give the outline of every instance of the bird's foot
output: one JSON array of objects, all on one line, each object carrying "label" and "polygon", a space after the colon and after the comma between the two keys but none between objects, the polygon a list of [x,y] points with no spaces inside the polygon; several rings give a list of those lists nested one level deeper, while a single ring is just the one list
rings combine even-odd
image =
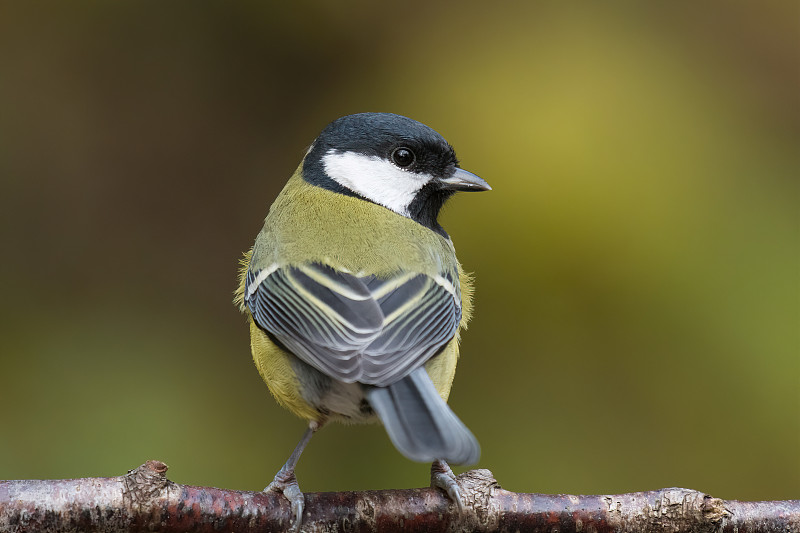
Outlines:
[{"label": "bird's foot", "polygon": [[459,486],[457,482],[456,477],[452,470],[446,462],[442,460],[435,460],[431,466],[431,486],[443,490],[451,501],[456,504],[459,513],[463,513],[464,509]]},{"label": "bird's foot", "polygon": [[285,498],[290,502],[293,515],[294,515],[293,522],[289,530],[293,533],[299,533],[302,522],[304,507],[304,496],[301,491],[293,470],[287,470],[281,469],[276,475],[274,479],[264,490],[266,492],[275,492],[282,493]]}]

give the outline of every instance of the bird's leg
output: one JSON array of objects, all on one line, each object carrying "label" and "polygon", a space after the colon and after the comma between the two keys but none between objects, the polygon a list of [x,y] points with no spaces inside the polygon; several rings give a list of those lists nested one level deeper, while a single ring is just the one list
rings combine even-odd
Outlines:
[{"label": "bird's leg", "polygon": [[302,521],[302,517],[304,509],[304,497],[301,491],[294,471],[301,454],[313,435],[321,426],[317,421],[311,421],[307,429],[291,455],[287,461],[275,476],[273,480],[263,491],[269,491],[282,493],[289,501],[294,515],[294,521],[290,531],[299,532]]},{"label": "bird's leg", "polygon": [[452,470],[445,460],[435,460],[431,466],[431,486],[443,490],[452,502],[456,504],[459,513],[463,513],[464,509],[460,493],[460,489],[457,483],[456,478]]}]

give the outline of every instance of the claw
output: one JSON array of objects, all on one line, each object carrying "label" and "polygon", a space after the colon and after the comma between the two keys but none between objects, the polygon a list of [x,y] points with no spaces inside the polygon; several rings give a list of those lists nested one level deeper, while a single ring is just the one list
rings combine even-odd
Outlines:
[{"label": "claw", "polygon": [[304,507],[304,496],[300,489],[299,485],[294,472],[297,463],[302,452],[312,436],[323,424],[318,421],[310,421],[309,426],[298,444],[292,454],[284,465],[275,476],[273,480],[264,490],[265,491],[282,493],[285,498],[290,502],[292,511],[294,518],[291,526],[289,530],[293,533],[299,533],[302,523]]},{"label": "claw", "polygon": [[300,489],[299,484],[293,471],[286,471],[282,469],[276,474],[274,480],[263,490],[266,492],[275,492],[282,493],[285,498],[290,502],[293,516],[293,521],[289,530],[293,533],[299,533],[302,522],[304,507],[304,496]]},{"label": "claw", "polygon": [[431,486],[443,490],[451,501],[456,504],[459,513],[464,513],[464,508],[456,478],[452,470],[446,462],[442,460],[433,461],[431,468]]}]

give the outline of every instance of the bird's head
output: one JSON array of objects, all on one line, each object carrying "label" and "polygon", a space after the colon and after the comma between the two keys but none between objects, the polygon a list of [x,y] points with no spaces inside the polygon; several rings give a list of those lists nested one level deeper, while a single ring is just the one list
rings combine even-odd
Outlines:
[{"label": "bird's head", "polygon": [[342,117],[328,125],[310,147],[303,164],[303,177],[310,184],[379,204],[436,231],[443,232],[437,221],[438,214],[445,201],[457,191],[483,191],[492,189],[483,179],[460,168],[454,150],[440,134],[424,124],[402,116],[386,113],[362,113]]}]

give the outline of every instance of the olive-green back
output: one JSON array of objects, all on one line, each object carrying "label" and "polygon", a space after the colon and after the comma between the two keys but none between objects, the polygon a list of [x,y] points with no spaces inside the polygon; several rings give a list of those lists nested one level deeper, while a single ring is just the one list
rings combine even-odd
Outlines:
[{"label": "olive-green back", "polygon": [[386,276],[399,271],[413,271],[433,275],[449,272],[456,273],[458,268],[452,241],[412,220],[371,202],[334,192],[306,183],[300,176],[302,164],[289,181],[272,206],[254,246],[251,267],[256,270],[275,265],[293,265],[313,261],[322,262],[338,269],[356,274],[362,272],[378,276]]}]

